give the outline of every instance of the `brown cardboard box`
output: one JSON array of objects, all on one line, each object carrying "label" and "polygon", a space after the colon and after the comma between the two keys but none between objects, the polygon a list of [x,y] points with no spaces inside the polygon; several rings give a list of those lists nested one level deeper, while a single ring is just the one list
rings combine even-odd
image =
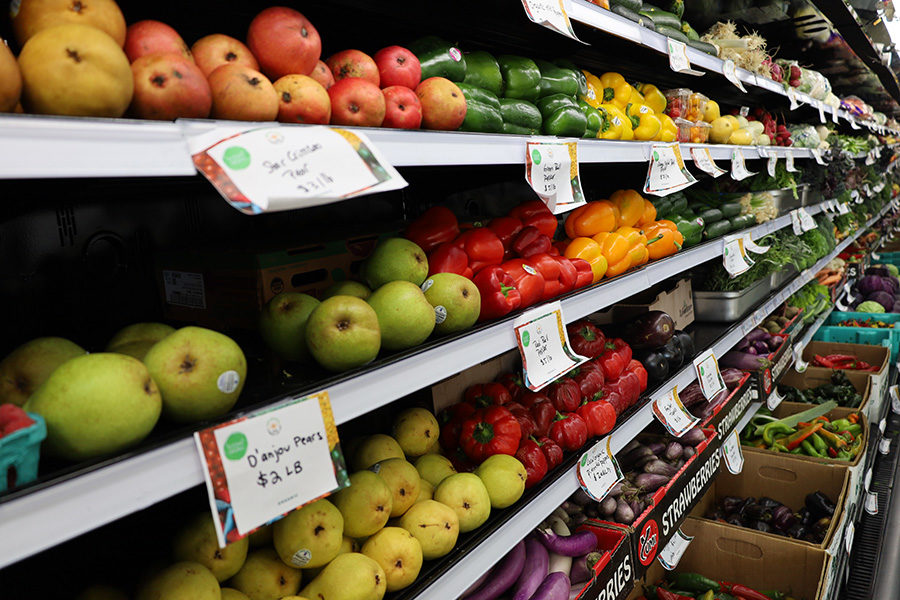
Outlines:
[{"label": "brown cardboard box", "polygon": [[[831,369],[814,368],[810,367],[803,373],[799,373],[794,369],[789,369],[778,384],[803,390],[817,387],[831,383]],[[847,377],[854,387],[863,397],[859,409],[866,414],[867,406],[871,399],[871,378],[868,373],[852,371],[844,371]],[[800,403],[786,402],[785,404],[793,406],[804,406],[796,413],[812,406]]]},{"label": "brown cardboard box", "polygon": [[890,348],[879,346],[818,341],[811,341],[804,349],[802,359],[811,363],[807,371],[824,372],[829,373],[830,369],[811,366],[814,355],[845,354],[852,355],[870,364],[880,367],[878,371],[866,374],[871,376],[872,384],[870,392],[870,406],[865,412],[870,422],[876,420],[881,411],[882,402],[887,390],[888,366],[890,358]]},{"label": "brown cardboard box", "polygon": [[665,312],[674,320],[677,329],[682,330],[694,321],[694,312],[691,283],[689,278],[680,279],[674,286],[670,284],[658,284],[632,298],[633,304],[623,303],[616,304],[610,314],[610,321],[618,321],[631,318],[648,311],[657,310]]}]

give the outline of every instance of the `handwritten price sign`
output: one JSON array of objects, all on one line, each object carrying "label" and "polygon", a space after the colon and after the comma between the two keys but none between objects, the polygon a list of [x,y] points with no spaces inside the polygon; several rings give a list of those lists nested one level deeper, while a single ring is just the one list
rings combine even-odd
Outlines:
[{"label": "handwritten price sign", "polygon": [[528,311],[513,321],[514,330],[523,365],[523,381],[528,388],[534,391],[539,390],[588,359],[573,352],[567,335],[560,302],[555,301]]},{"label": "handwritten price sign", "polygon": [[696,180],[686,167],[678,142],[669,144],[653,144],[650,149],[650,159],[646,181],[643,192],[660,196],[665,196],[679,191],[697,182]]},{"label": "handwritten price sign", "polygon": [[581,456],[577,466],[577,476],[580,484],[586,493],[598,502],[602,501],[609,492],[616,484],[624,479],[622,472],[611,450],[609,436],[597,443]]},{"label": "handwritten price sign", "polygon": [[578,165],[577,142],[548,143],[535,141],[526,143],[526,181],[554,214],[560,214],[576,208],[586,203],[581,183]]}]

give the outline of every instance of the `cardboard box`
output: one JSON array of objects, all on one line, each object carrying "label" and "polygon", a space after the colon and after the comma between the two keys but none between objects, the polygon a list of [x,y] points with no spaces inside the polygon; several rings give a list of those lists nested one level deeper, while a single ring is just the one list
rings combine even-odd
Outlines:
[{"label": "cardboard box", "polygon": [[610,312],[611,320],[616,321],[626,320],[648,311],[658,310],[669,314],[675,323],[676,329],[683,330],[694,321],[694,310],[691,283],[690,279],[686,278],[680,280],[673,286],[665,283],[656,285],[630,299],[633,303],[617,303]]},{"label": "cardboard box", "polygon": [[756,397],[756,392],[752,382],[752,377],[748,372],[736,388],[730,394],[725,402],[709,417],[700,424],[704,428],[714,428],[719,439],[724,439],[726,435],[730,433],[746,412],[750,404]]},{"label": "cardboard box", "polygon": [[876,420],[880,412],[882,401],[886,394],[890,357],[890,348],[879,346],[818,341],[811,341],[804,349],[802,358],[811,364],[807,371],[824,372],[830,372],[830,369],[811,366],[814,355],[846,354],[855,356],[861,360],[881,368],[876,372],[867,374],[871,376],[872,384],[870,392],[870,402],[875,410],[867,409],[866,414],[870,421]]},{"label": "cardboard box", "polygon": [[604,553],[603,558],[593,567],[597,577],[591,582],[586,583],[576,600],[622,600],[628,596],[633,589],[635,577],[629,540],[626,532],[609,529],[588,523],[578,528],[580,530],[589,530],[597,537],[600,549]]},{"label": "cardboard box", "polygon": [[[804,373],[799,373],[794,369],[790,369],[781,380],[779,384],[802,390],[819,387],[830,383],[832,371],[827,369],[809,367]],[[845,375],[862,397],[862,401],[858,409],[865,414],[868,412],[871,401],[871,378],[869,373],[853,371],[844,371]],[[800,406],[811,407],[811,404],[786,402],[786,404]]]},{"label": "cardboard box", "polygon": [[786,370],[792,361],[791,342],[789,335],[783,334],[774,334],[774,336],[781,337],[782,341],[779,347],[767,357],[771,363],[771,366],[751,372],[757,392],[759,398],[765,400]]},{"label": "cardboard box", "polygon": [[[793,541],[825,550],[829,548],[842,520],[849,483],[848,467],[799,461],[784,460],[780,455],[768,453],[746,453],[742,472],[736,476],[723,469],[710,488],[691,513],[692,517],[703,518],[717,507],[720,501],[727,496],[748,497],[768,497],[780,502],[795,512],[804,507],[806,495],[819,490],[831,499],[837,508],[825,538],[821,545],[799,540]],[[787,539],[777,534],[756,532],[782,539]]]},{"label": "cardboard box", "polygon": [[462,402],[465,390],[472,385],[494,381],[502,373],[521,370],[520,356],[517,350],[513,350],[496,357],[486,360],[442,381],[435,384],[431,387],[433,410],[435,415],[447,407]]}]

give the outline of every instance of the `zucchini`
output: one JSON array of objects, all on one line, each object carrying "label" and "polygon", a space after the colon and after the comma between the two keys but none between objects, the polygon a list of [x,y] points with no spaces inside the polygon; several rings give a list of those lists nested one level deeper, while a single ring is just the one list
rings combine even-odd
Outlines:
[{"label": "zucchini", "polygon": [[724,218],[721,210],[714,208],[709,208],[700,212],[698,216],[703,219],[705,223],[709,224],[714,223],[720,221]]},{"label": "zucchini", "polygon": [[711,224],[707,224],[702,234],[704,239],[713,239],[729,233],[731,230],[731,223],[725,219]]},{"label": "zucchini", "polygon": [[658,7],[647,4],[644,4],[639,14],[650,17],[653,21],[656,27],[665,26],[679,31],[681,27],[681,19],[670,12],[662,10]]},{"label": "zucchini", "polygon": [[619,5],[611,5],[611,11],[614,13],[627,19],[640,24],[645,17],[643,17],[636,12],[632,10],[627,7]]},{"label": "zucchini", "polygon": [[617,6],[623,7],[635,13],[639,12],[642,8],[643,4],[642,0],[610,0],[609,2],[611,10],[612,9]]},{"label": "zucchini", "polygon": [[666,4],[666,10],[670,12],[680,19],[683,17],[685,7],[684,0],[669,0]]},{"label": "zucchini", "polygon": [[722,204],[719,208],[724,218],[729,218],[739,216],[742,208],[740,202],[728,202]]},{"label": "zucchini", "polygon": [[687,44],[692,47],[700,51],[704,52],[713,56],[718,56],[718,49],[715,45],[705,42],[701,40],[693,40],[688,38]]},{"label": "zucchini", "polygon": [[656,31],[661,34],[673,39],[681,42],[687,44],[689,40],[681,31],[682,30],[661,25],[657,23]]},{"label": "zucchini", "polygon": [[754,215],[750,214],[735,216],[729,219],[732,229],[730,230],[735,231],[747,228],[756,225],[756,219]]},{"label": "zucchini", "polygon": [[696,41],[700,39],[699,35],[689,23],[685,21],[682,22],[681,30],[686,36],[690,40]]}]

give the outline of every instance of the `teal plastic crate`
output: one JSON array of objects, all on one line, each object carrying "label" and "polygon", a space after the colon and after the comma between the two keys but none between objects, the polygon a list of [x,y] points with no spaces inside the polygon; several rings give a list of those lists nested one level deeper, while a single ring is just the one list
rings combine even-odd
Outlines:
[{"label": "teal plastic crate", "polygon": [[[18,486],[32,481],[37,478],[41,442],[46,438],[47,433],[45,421],[40,415],[29,412],[28,416],[36,422],[32,425],[14,432],[0,439],[0,493],[7,491],[8,479],[14,479],[14,485]],[[14,478],[9,477],[10,469],[14,469]]]},{"label": "teal plastic crate", "polygon": [[[889,347],[891,352],[890,363],[895,364],[900,350],[900,329],[881,329],[835,326],[826,325],[819,328],[812,340],[829,342],[857,344]],[[866,313],[840,313],[844,314],[868,314]]]},{"label": "teal plastic crate", "polygon": [[833,311],[824,324],[824,326],[831,326],[846,320],[851,319],[865,320],[870,319],[881,322],[893,324],[895,328],[899,329],[896,323],[900,323],[900,313],[876,313],[854,312]]}]

